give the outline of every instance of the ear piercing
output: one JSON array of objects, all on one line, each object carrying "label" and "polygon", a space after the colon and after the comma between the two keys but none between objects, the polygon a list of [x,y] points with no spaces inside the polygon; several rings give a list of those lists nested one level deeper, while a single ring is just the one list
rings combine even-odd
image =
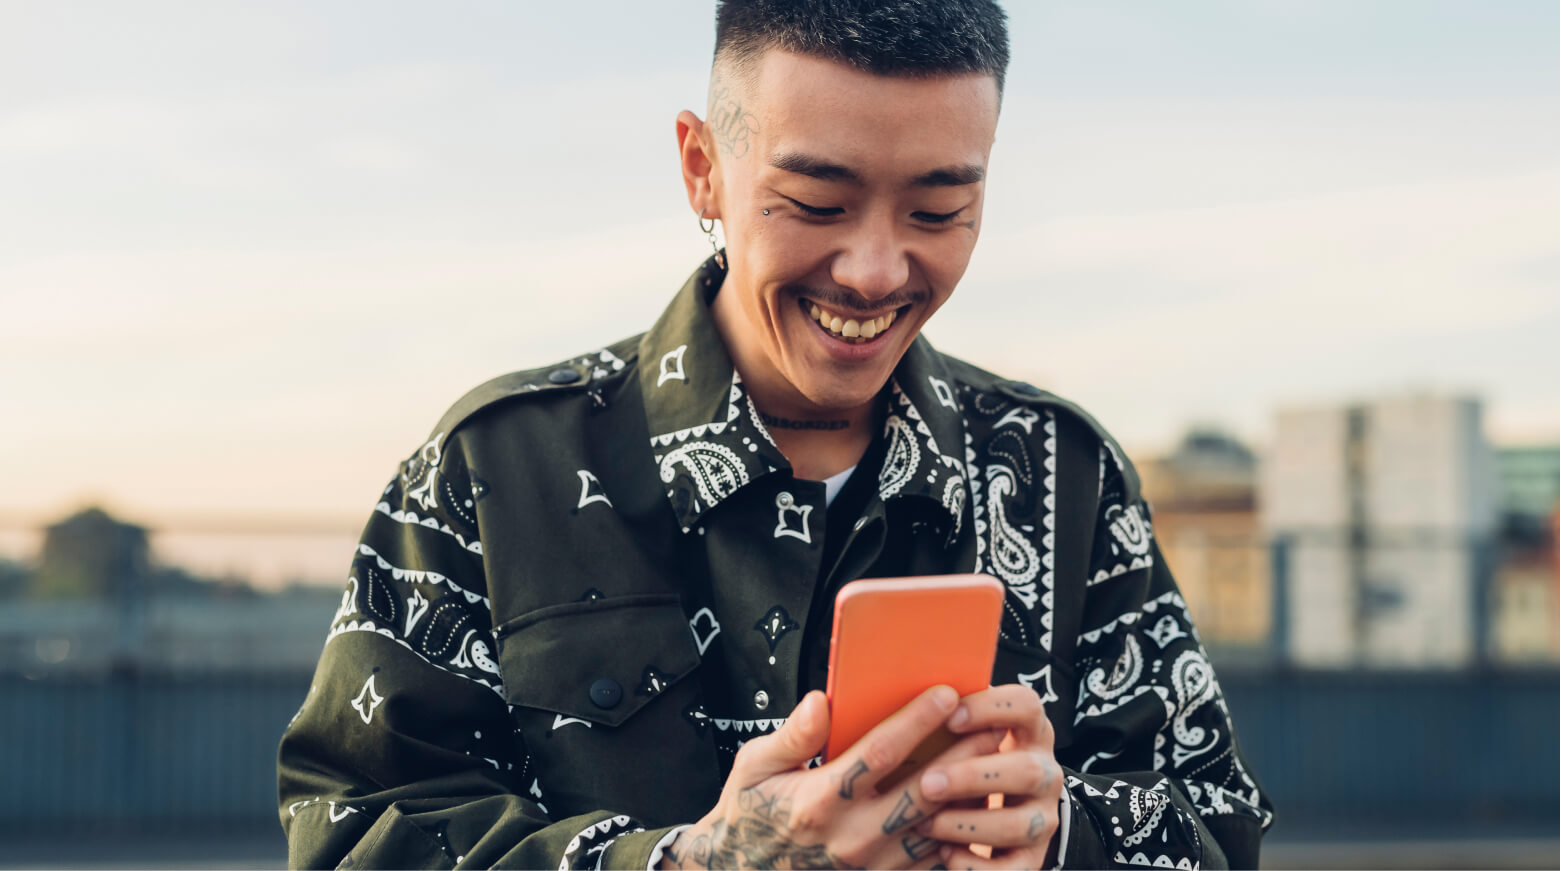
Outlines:
[{"label": "ear piercing", "polygon": [[763,215],[767,216],[771,213],[769,209],[763,209],[762,212]]},{"label": "ear piercing", "polygon": [[[725,270],[726,264],[723,251],[718,246],[717,239],[713,231],[715,227],[715,219],[706,219],[705,214],[705,209],[701,208],[699,219],[700,231],[708,234],[709,241],[714,252],[714,257],[718,267]],[[706,221],[710,223],[706,227]]]}]

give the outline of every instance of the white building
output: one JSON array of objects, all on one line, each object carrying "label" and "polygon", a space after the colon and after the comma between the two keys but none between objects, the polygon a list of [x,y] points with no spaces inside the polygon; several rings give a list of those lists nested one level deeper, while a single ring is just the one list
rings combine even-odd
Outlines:
[{"label": "white building", "polygon": [[1298,665],[1324,667],[1355,666],[1449,667],[1470,663],[1480,642],[1477,627],[1485,617],[1477,603],[1485,594],[1480,578],[1488,568],[1496,523],[1495,486],[1491,454],[1482,432],[1480,402],[1470,398],[1412,394],[1350,405],[1285,409],[1277,415],[1274,439],[1262,479],[1261,502],[1265,535],[1286,541],[1281,628],[1290,661]]}]

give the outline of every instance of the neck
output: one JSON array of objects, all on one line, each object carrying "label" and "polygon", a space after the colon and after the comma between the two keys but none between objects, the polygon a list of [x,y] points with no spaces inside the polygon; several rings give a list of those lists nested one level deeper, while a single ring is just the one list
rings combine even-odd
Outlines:
[{"label": "neck", "polygon": [[849,408],[821,408],[808,401],[769,362],[762,354],[744,343],[733,341],[732,322],[742,314],[737,308],[737,293],[718,293],[711,305],[713,320],[746,389],[776,445],[791,464],[796,477],[809,480],[822,480],[857,464],[871,443],[876,425],[878,403],[874,400]]}]

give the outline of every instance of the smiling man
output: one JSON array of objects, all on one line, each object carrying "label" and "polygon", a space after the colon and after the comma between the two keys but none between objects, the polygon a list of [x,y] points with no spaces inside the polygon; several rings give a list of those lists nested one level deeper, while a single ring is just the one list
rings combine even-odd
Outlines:
[{"label": "smiling man", "polygon": [[[977,243],[1007,58],[1004,16],[991,0],[863,2],[730,1],[717,10],[717,47],[706,119],[683,111],[676,124],[681,173],[702,230],[722,221],[729,245],[698,268],[649,332],[556,365],[500,377],[459,400],[388,485],[365,530],[310,693],[280,745],[280,811],[294,867],[934,867],[1254,866],[1272,811],[1241,755],[1220,689],[1156,543],[1131,464],[1095,421],[1063,399],[935,352],[920,331],[957,287]],[[936,686],[828,763],[816,764],[830,716],[823,698],[834,593],[851,579],[973,572],[994,575],[1007,589],[992,688],[963,698]],[[944,725],[960,740],[893,790],[871,785]]]}]

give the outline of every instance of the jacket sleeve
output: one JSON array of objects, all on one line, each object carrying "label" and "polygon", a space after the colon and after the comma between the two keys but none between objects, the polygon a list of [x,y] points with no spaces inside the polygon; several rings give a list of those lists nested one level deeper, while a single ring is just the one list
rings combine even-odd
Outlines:
[{"label": "jacket sleeve", "polygon": [[665,828],[647,831],[636,820],[608,809],[556,821],[549,815],[541,785],[529,775],[530,759],[512,721],[498,664],[477,518],[487,485],[467,468],[457,441],[446,442],[441,433],[406,461],[382,494],[354,554],[341,605],[333,619],[307,698],[284,734],[279,749],[280,818],[289,843],[290,868],[645,867]]},{"label": "jacket sleeve", "polygon": [[1077,705],[1069,752],[1058,753],[1067,784],[1062,868],[1131,865],[1182,868],[1257,867],[1260,838],[1273,821],[1273,810],[1241,754],[1232,720],[1213,670],[1173,578],[1155,543],[1147,503],[1125,495],[1123,460],[1103,444],[1100,457],[1100,496],[1089,564],[1082,632],[1075,651]]}]

